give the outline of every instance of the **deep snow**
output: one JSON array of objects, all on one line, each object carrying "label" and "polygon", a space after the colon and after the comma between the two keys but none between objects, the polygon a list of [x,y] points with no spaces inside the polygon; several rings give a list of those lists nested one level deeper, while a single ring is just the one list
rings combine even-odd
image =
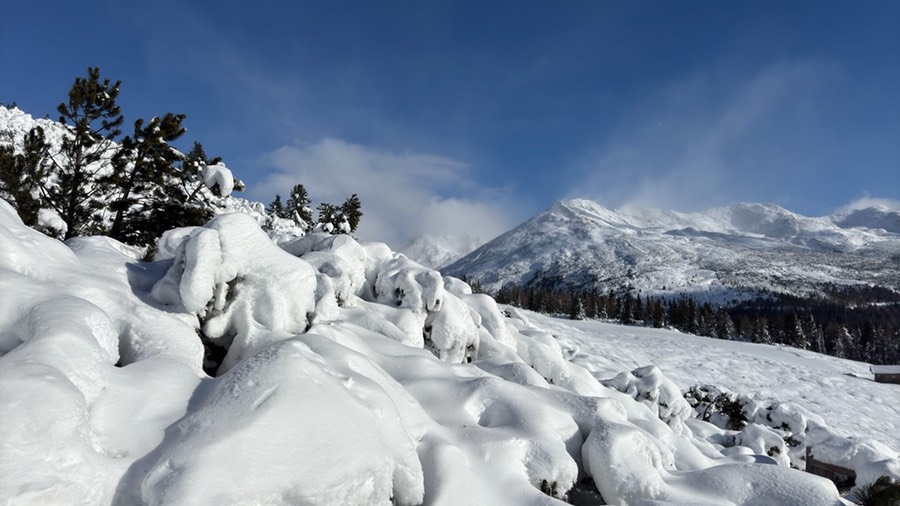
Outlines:
[{"label": "deep snow", "polygon": [[[865,477],[882,472],[900,478],[895,439],[887,437],[891,416],[896,420],[896,392],[871,382],[862,364],[773,348],[763,350],[664,332],[556,320],[506,307],[377,243],[360,243],[347,236],[313,235],[275,245],[250,215],[224,213],[203,227],[175,231],[164,237],[155,262],[138,261],[139,252],[104,237],[79,238],[62,244],[22,225],[9,205],[0,200],[0,442],[0,499],[12,504],[556,504],[578,482],[590,477],[609,504],[828,505],[842,503],[833,483],[787,466],[790,461],[761,455],[782,436],[760,424],[735,434],[696,419],[679,390],[696,382],[710,382],[741,392],[775,397],[786,403],[774,410],[805,442],[829,449],[821,457],[852,466]],[[229,350],[215,379],[203,373],[204,346],[197,332]],[[785,388],[762,380],[783,373]]]}]

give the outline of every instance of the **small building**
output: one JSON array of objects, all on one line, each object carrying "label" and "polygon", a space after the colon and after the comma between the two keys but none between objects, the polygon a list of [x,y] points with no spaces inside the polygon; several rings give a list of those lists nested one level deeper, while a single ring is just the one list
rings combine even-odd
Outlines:
[{"label": "small building", "polygon": [[887,383],[900,384],[900,365],[871,365],[870,368],[876,382],[883,383]]}]

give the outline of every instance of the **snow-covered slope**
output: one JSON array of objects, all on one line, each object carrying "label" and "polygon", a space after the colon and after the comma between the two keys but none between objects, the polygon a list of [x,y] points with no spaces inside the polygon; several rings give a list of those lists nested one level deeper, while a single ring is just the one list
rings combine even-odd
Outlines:
[{"label": "snow-covered slope", "polygon": [[795,402],[824,418],[835,431],[841,434],[879,442],[895,453],[900,451],[900,433],[895,429],[900,419],[900,389],[896,385],[875,383],[868,364],[833,357],[791,347],[722,340],[685,334],[669,330],[617,325],[595,321],[561,320],[528,312],[530,321],[557,336],[566,358],[585,367],[599,378],[611,378],[623,370],[654,364],[683,390],[693,385],[711,384],[760,398]]},{"label": "snow-covered slope", "polygon": [[448,273],[480,282],[484,286],[494,290],[506,284],[535,285],[581,289],[619,289],[628,283],[646,294],[687,293],[732,297],[761,290],[810,291],[824,283],[873,283],[896,288],[900,285],[900,213],[882,207],[817,218],[804,217],[774,205],[740,204],[689,214],[642,208],[627,208],[611,211],[591,201],[578,199],[560,202],[444,269]]},{"label": "snow-covered slope", "polygon": [[[735,433],[695,419],[678,386],[654,367],[628,371],[647,357],[586,355],[588,339],[579,329],[507,308],[502,312],[488,296],[472,294],[465,284],[419,265],[377,243],[361,244],[346,236],[313,235],[276,246],[248,215],[222,214],[203,227],[173,231],[163,238],[156,262],[136,261],[133,250],[104,237],[79,238],[63,244],[23,226],[7,203],[0,201],[0,458],[0,496],[9,504],[558,504],[567,493],[591,504],[701,503],[723,505],[842,505],[833,483],[792,468],[770,448],[785,448],[781,433],[755,423]],[[773,410],[809,443],[833,449],[824,458],[840,462],[849,455],[860,476],[900,475],[895,450],[846,439],[829,428],[827,421],[789,402]],[[222,360],[216,378],[203,373],[204,360]],[[686,363],[684,369],[666,372],[681,380],[695,365]],[[865,417],[866,436],[880,437],[877,428]],[[218,346],[228,351],[222,359],[213,358]]]}]

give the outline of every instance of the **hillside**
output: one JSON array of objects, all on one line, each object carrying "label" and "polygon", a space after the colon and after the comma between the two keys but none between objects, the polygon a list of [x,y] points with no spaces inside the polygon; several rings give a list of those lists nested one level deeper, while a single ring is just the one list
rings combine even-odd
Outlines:
[{"label": "hillside", "polygon": [[475,281],[491,291],[506,285],[532,286],[573,290],[617,290],[629,285],[647,295],[685,294],[720,301],[751,297],[765,290],[796,294],[812,294],[829,282],[837,285],[867,283],[898,289],[900,285],[900,213],[881,206],[818,218],[804,217],[774,205],[740,204],[689,214],[641,208],[625,208],[614,212],[586,199],[560,202],[448,266],[445,272]]}]

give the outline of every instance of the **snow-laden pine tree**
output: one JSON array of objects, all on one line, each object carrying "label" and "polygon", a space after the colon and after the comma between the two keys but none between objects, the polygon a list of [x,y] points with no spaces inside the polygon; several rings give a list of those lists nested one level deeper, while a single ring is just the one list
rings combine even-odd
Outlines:
[{"label": "snow-laden pine tree", "polygon": [[100,181],[114,188],[114,196],[109,209],[115,213],[109,235],[118,240],[133,244],[149,244],[164,231],[172,227],[158,211],[165,203],[167,196],[164,186],[171,183],[177,164],[183,156],[169,144],[184,135],[185,129],[182,125],[186,115],[168,113],[161,118],[155,117],[145,123],[142,118],[135,122],[133,135],[124,138],[114,159],[112,172]]},{"label": "snow-laden pine tree", "polygon": [[584,320],[586,316],[584,304],[581,297],[576,297],[572,305],[572,310],[570,315],[571,319],[576,320]]},{"label": "snow-laden pine tree", "polygon": [[66,239],[101,229],[97,211],[106,205],[102,198],[104,189],[98,180],[109,171],[113,152],[117,148],[114,139],[120,135],[123,117],[116,101],[121,81],[112,82],[107,78],[102,78],[98,67],[88,67],[88,77],[77,77],[69,92],[68,101],[58,105],[59,121],[68,127],[70,135],[64,137],[59,150],[48,154],[53,167],[55,185],[49,187],[44,180],[43,191],[46,203],[56,211],[67,225]]},{"label": "snow-laden pine tree", "polygon": [[275,216],[279,218],[290,218],[282,201],[280,194],[276,194],[274,199],[269,205],[266,210],[270,214]]},{"label": "snow-laden pine tree", "polygon": [[312,211],[310,207],[311,203],[306,189],[303,184],[296,184],[291,190],[290,195],[285,206],[285,210],[288,218],[295,220],[299,226],[305,230],[309,230],[313,225]]},{"label": "snow-laden pine tree", "polygon": [[349,227],[348,233],[353,233],[357,230],[360,220],[363,215],[361,208],[361,201],[355,193],[342,204],[340,209]]}]

